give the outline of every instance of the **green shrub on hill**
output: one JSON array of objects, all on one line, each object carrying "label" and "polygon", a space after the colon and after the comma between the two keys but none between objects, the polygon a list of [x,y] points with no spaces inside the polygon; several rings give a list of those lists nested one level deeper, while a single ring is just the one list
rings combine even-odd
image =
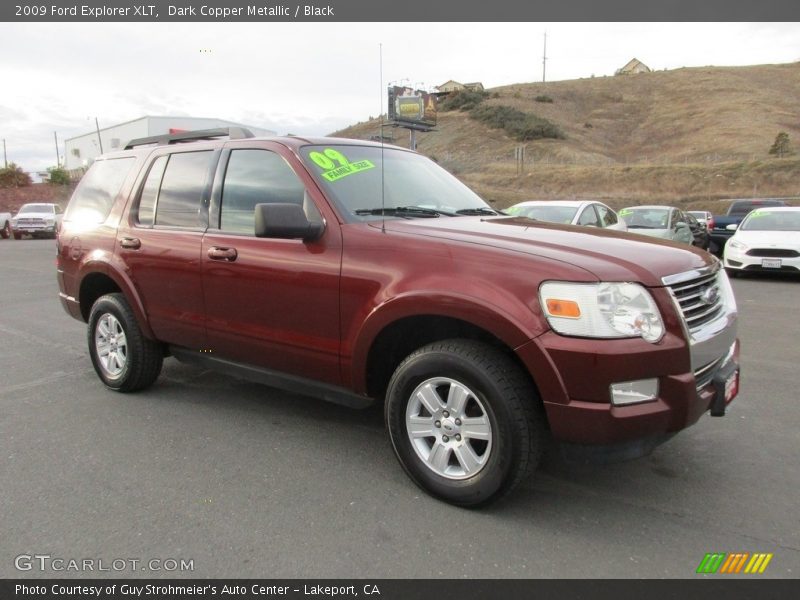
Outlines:
[{"label": "green shrub on hill", "polygon": [[439,106],[440,110],[445,111],[460,110],[465,111],[472,110],[491,95],[485,91],[479,91],[461,90],[448,94]]},{"label": "green shrub on hill", "polygon": [[470,111],[470,117],[479,121],[490,127],[505,130],[510,136],[519,141],[527,141],[544,138],[565,139],[565,136],[558,126],[548,120],[533,114],[523,112],[508,106],[479,106]]}]

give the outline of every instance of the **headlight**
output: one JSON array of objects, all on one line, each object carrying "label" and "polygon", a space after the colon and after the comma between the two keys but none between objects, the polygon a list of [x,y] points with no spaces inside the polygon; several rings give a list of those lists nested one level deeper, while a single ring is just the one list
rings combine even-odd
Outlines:
[{"label": "headlight", "polygon": [[624,338],[641,337],[652,344],[658,342],[664,335],[663,320],[650,294],[643,286],[633,283],[605,283],[589,284],[558,282],[545,282],[540,287],[539,295],[542,308],[550,326],[557,332],[564,335],[603,338]]},{"label": "headlight", "polygon": [[729,239],[728,244],[731,248],[741,251],[745,251],[747,250],[747,246],[739,241],[735,240],[730,240]]}]

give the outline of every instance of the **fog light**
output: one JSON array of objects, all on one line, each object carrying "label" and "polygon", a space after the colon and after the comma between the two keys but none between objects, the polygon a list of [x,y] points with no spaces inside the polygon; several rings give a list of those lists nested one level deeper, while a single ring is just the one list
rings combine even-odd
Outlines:
[{"label": "fog light", "polygon": [[611,399],[612,404],[617,405],[627,405],[651,401],[655,400],[658,395],[658,378],[623,382],[610,385]]}]

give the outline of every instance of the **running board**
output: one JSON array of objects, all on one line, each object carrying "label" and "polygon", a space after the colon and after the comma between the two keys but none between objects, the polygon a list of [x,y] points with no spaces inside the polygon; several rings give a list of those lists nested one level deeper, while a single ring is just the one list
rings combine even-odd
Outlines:
[{"label": "running board", "polygon": [[201,353],[181,347],[169,346],[169,350],[174,357],[182,362],[206,368],[289,392],[313,397],[352,408],[363,409],[373,404],[373,399],[356,394],[344,388],[269,369],[242,364]]}]

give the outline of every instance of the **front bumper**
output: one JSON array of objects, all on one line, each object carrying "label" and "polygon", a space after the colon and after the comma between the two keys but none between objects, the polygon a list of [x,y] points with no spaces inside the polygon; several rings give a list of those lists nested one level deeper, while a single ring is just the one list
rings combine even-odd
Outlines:
[{"label": "front bumper", "polygon": [[800,256],[796,257],[767,257],[753,256],[746,254],[747,250],[743,251],[727,246],[724,255],[724,266],[728,269],[740,271],[755,272],[783,272],[796,273],[800,272]]},{"label": "front bumper", "polygon": [[[568,357],[562,346],[558,352],[550,345],[552,366],[561,365],[559,372],[577,374],[583,372],[586,376],[584,381],[567,383],[560,376],[563,393],[555,397],[542,393],[548,421],[553,438],[557,441],[582,445],[614,445],[656,438],[664,438],[695,423],[703,413],[716,406],[716,413],[724,414],[724,407],[732,401],[735,395],[719,400],[718,393],[721,375],[729,376],[739,371],[738,355],[740,346],[736,340],[719,362],[697,376],[691,370],[677,374],[667,374],[663,372],[675,359],[669,351],[659,358],[656,353],[643,356],[624,354],[615,359],[611,355],[593,352],[576,353],[570,350]],[[637,404],[620,406],[610,403],[609,386],[615,382],[655,377],[659,380],[658,395],[654,400]],[[591,383],[598,373],[603,373],[601,383]],[[617,362],[621,369],[613,370],[607,367],[613,362]],[[538,339],[545,345],[556,340]],[[541,337],[556,337],[555,333]]]},{"label": "front bumper", "polygon": [[[720,417],[738,392],[739,358],[739,342],[736,336],[736,308],[725,277],[715,266],[703,275],[706,283],[716,281],[725,299],[714,317],[689,329],[670,286],[650,290],[665,320],[666,334],[656,345],[637,338],[608,340],[567,337],[549,331],[517,349],[518,355],[530,371],[539,389],[554,440],[581,448],[582,453],[631,458],[649,453],[655,446],[677,432],[693,424],[707,411]],[[653,399],[633,404],[612,404],[611,385],[653,379],[659,383]]]},{"label": "front bumper", "polygon": [[47,225],[31,225],[19,224],[15,226],[11,225],[14,232],[32,235],[43,234],[55,234],[57,230],[56,225],[49,226]]}]

